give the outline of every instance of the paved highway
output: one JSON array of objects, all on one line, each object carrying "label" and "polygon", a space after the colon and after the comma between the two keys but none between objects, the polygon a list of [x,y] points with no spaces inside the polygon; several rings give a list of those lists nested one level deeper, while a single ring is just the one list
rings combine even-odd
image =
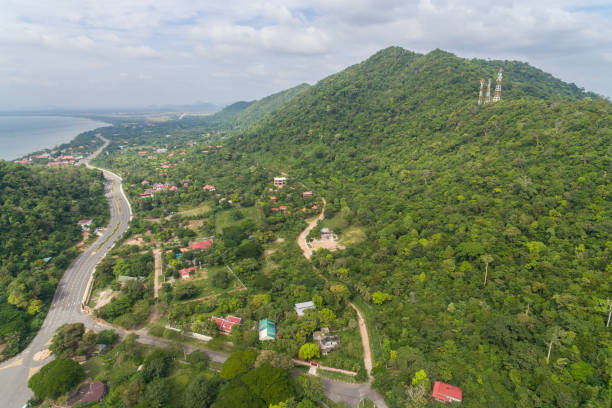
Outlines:
[{"label": "paved highway", "polygon": [[[53,357],[40,361],[34,361],[35,354],[48,348],[52,337],[58,327],[66,323],[82,322],[87,328],[99,331],[113,327],[102,321],[94,319],[82,312],[82,305],[88,286],[96,265],[106,254],[122,234],[127,231],[132,214],[130,205],[122,189],[121,178],[112,172],[102,169],[105,177],[106,196],[111,212],[110,221],[104,233],[88,248],[77,257],[66,271],[58,286],[50,308],[42,327],[30,344],[23,352],[0,365],[0,408],[21,408],[32,396],[32,392],[27,386],[27,380]],[[370,398],[381,408],[386,408],[384,401],[380,395],[370,388],[370,382],[362,384],[351,384],[322,378],[325,394],[335,401],[347,401],[351,407],[356,407],[363,398]],[[147,335],[145,329],[134,332],[139,336],[138,342],[159,347],[171,346],[172,342]],[[227,354],[204,349],[213,361],[222,363],[228,358]],[[82,162],[90,168],[89,162],[109,144],[108,140],[101,138],[104,142],[103,146]],[[131,332],[114,328],[122,337]],[[192,346],[184,346],[184,350],[188,353],[196,349]]]},{"label": "paved highway", "polygon": [[[96,265],[110,249],[114,243],[128,228],[131,217],[131,209],[128,201],[122,190],[121,178],[117,175],[104,169],[106,197],[109,203],[111,211],[110,221],[104,233],[88,248],[75,259],[66,271],[59,283],[52,303],[43,325],[28,347],[17,356],[0,365],[0,407],[5,408],[21,408],[32,395],[27,385],[27,379],[43,365],[47,363],[50,359],[39,362],[32,359],[36,353],[47,348],[56,329],[64,323],[83,322],[88,328],[100,330],[106,328],[101,324],[97,323],[81,312],[81,307],[88,284]],[[83,160],[83,164],[89,167],[89,161],[103,150],[109,142],[104,139],[104,145],[88,158]]]}]

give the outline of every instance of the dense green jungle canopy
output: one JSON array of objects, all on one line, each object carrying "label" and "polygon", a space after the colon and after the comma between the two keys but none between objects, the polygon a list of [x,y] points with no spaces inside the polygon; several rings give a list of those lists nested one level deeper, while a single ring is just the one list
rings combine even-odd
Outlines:
[{"label": "dense green jungle canopy", "polygon": [[76,223],[82,219],[93,219],[92,227],[105,226],[108,219],[108,205],[104,197],[103,177],[100,172],[82,168],[67,168],[53,169],[40,166],[26,166],[0,161],[0,344],[5,344],[1,357],[13,355],[22,349],[41,326],[55,291],[56,286],[64,271],[78,252],[73,248],[82,238],[82,230]]}]

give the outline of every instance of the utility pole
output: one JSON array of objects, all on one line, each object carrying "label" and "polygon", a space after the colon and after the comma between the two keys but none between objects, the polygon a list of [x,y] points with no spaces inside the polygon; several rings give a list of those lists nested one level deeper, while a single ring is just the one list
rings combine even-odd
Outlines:
[{"label": "utility pole", "polygon": [[478,105],[481,105],[483,102],[483,96],[484,80],[485,82],[484,78],[480,80],[480,87],[478,101]]},{"label": "utility pole", "polygon": [[497,79],[494,96],[493,98],[493,102],[498,102],[501,98],[501,87],[503,67],[500,67],[498,74]]}]

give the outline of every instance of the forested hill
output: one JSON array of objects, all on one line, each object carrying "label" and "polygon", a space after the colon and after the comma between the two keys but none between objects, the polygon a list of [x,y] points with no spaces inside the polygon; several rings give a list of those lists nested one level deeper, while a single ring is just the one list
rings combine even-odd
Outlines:
[{"label": "forested hill", "polygon": [[220,111],[212,115],[203,117],[193,117],[183,121],[181,124],[189,126],[204,126],[215,130],[234,131],[238,131],[258,122],[268,114],[276,110],[309,88],[311,86],[304,83],[297,86],[268,96],[259,100],[253,101],[239,101],[227,106]]},{"label": "forested hill", "polygon": [[239,112],[229,121],[234,127],[241,128],[245,128],[257,122],[289,101],[309,88],[311,86],[305,83],[304,83],[297,86],[268,96],[251,104],[243,110]]},{"label": "forested hill", "polygon": [[225,144],[239,156],[251,157],[268,168],[283,171],[324,195],[328,201],[328,217],[336,216],[337,224],[348,228],[361,227],[367,231],[367,242],[350,246],[347,250],[312,258],[327,276],[338,276],[337,269],[348,269],[348,280],[356,297],[371,302],[380,342],[375,384],[385,393],[392,407],[404,406],[414,373],[423,369],[429,379],[447,381],[463,388],[465,407],[609,406],[612,338],[606,323],[607,313],[601,302],[611,295],[612,187],[610,182],[612,133],[612,106],[608,100],[593,97],[524,63],[504,62],[502,102],[477,106],[479,79],[496,76],[498,64],[466,60],[439,50],[422,56],[396,47],[381,51],[365,61],[321,81],[269,115],[243,135]]},{"label": "forested hill", "polygon": [[82,219],[93,219],[93,227],[106,225],[109,213],[104,195],[103,178],[100,172],[83,168],[72,168],[52,169],[40,166],[26,166],[0,161],[0,351],[0,360],[15,354],[23,348],[40,327],[45,317],[47,308],[53,297],[55,288],[65,269],[78,252],[72,247],[82,239],[82,232],[77,222]]}]

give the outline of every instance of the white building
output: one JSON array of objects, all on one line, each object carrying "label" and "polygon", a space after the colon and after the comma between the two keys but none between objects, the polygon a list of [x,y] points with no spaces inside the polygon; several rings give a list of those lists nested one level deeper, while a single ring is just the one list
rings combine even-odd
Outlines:
[{"label": "white building", "polygon": [[274,177],[274,185],[277,187],[282,188],[287,182],[287,178],[285,177]]},{"label": "white building", "polygon": [[312,301],[306,301],[308,302],[303,302],[295,304],[294,308],[299,317],[304,316],[306,310],[311,309],[316,309],[316,307]]}]

